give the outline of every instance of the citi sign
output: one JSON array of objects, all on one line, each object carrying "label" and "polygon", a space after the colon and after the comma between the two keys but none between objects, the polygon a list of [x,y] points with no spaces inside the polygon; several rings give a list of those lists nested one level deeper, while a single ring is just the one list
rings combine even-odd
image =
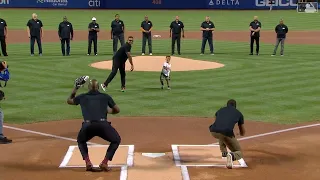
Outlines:
[{"label": "citi sign", "polygon": [[3,5],[10,4],[9,1],[10,0],[0,0],[0,5]]},{"label": "citi sign", "polygon": [[[273,0],[276,2],[272,5],[275,6],[282,6],[280,7],[295,6],[296,8],[297,4],[294,2],[297,2],[297,0]],[[267,3],[266,0],[255,0],[255,5],[258,7],[271,6],[271,4],[269,4],[267,0]]]}]

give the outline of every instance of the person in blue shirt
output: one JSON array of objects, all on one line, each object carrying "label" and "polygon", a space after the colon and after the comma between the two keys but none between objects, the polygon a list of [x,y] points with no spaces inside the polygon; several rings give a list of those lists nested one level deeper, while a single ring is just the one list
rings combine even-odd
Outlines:
[{"label": "person in blue shirt", "polygon": [[[13,140],[9,139],[3,135],[3,128],[4,114],[1,108],[0,109],[0,144],[8,144],[13,142],[11,141]],[[7,64],[4,60],[0,65],[1,72],[0,75],[0,80],[2,81],[6,81],[6,82],[10,79],[10,75]],[[0,90],[0,101],[4,99],[5,99],[4,91]]]}]

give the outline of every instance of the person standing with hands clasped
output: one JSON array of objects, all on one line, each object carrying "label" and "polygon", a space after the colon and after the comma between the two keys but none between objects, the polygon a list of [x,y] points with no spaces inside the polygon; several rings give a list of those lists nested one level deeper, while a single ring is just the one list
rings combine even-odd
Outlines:
[{"label": "person standing with hands clasped", "polygon": [[153,26],[152,22],[148,19],[148,16],[145,16],[145,20],[141,22],[141,28],[140,28],[142,32],[142,55],[145,55],[146,41],[148,41],[149,55],[152,55],[152,38],[151,31],[153,27]]},{"label": "person standing with hands clasped", "polygon": [[177,50],[179,55],[181,55],[180,47],[181,39],[181,31],[182,33],[182,38],[184,38],[185,37],[184,32],[184,26],[183,22],[179,20],[179,16],[176,16],[175,19],[175,21],[172,21],[170,25],[170,37],[172,37],[172,43],[171,47],[172,51],[172,55],[174,55],[175,51],[175,42],[177,42]]},{"label": "person standing with hands clasped", "polygon": [[[245,135],[244,120],[243,114],[238,110],[236,108],[236,101],[232,99],[231,99],[227,101],[227,106],[220,109],[215,113],[214,123],[209,127],[210,133],[211,131],[212,136],[218,140],[222,156],[227,158],[227,162],[226,165],[228,169],[232,169],[233,167],[233,161],[239,160],[243,157],[240,145],[234,134],[233,130],[236,123],[238,124],[240,135],[243,136]],[[227,147],[232,151],[228,154]]]},{"label": "person standing with hands clasped", "polygon": [[[6,48],[6,40],[8,33],[7,24],[5,20],[1,18],[0,19],[0,42],[2,53],[4,56],[8,56]],[[1,52],[0,55],[1,57]]]},{"label": "person standing with hands clasped", "polygon": [[94,45],[94,53],[96,57],[97,55],[97,48],[98,48],[97,46],[98,32],[100,32],[99,25],[100,24],[96,23],[96,19],[94,16],[91,23],[89,23],[88,28],[89,33],[88,36],[88,54],[86,55],[90,55],[91,53],[92,41]]},{"label": "person standing with hands clasped", "polygon": [[32,19],[30,19],[27,23],[27,34],[30,40],[30,46],[31,56],[34,56],[34,45],[36,39],[37,43],[39,51],[39,55],[42,56],[42,44],[41,40],[43,37],[43,25],[41,20],[39,20],[37,14],[33,13],[32,15]]},{"label": "person standing with hands clasped", "polygon": [[250,34],[250,55],[253,55],[253,50],[254,42],[256,42],[256,55],[259,55],[259,49],[260,31],[262,26],[260,21],[258,21],[258,16],[254,16],[254,21],[251,22],[249,26]]},{"label": "person standing with hands clasped", "polygon": [[124,22],[118,18],[120,18],[120,15],[118,14],[115,15],[115,21],[114,19],[111,23],[111,39],[113,39],[113,54],[115,54],[117,52],[118,48],[118,40],[120,40],[120,43],[122,47],[125,43],[124,36],[124,28],[125,30]]},{"label": "person standing with hands clasped", "polygon": [[215,26],[213,22],[211,21],[209,16],[206,16],[205,20],[206,21],[202,22],[200,29],[203,32],[202,39],[201,54],[199,55],[203,55],[205,50],[206,42],[208,41],[210,49],[211,56],[212,55],[214,55],[213,38],[213,33],[215,30]]},{"label": "person standing with hands clasped", "polygon": [[[74,39],[73,38],[73,28],[72,24],[68,21],[66,16],[63,17],[63,22],[62,22],[59,24],[58,33],[61,43],[61,47],[62,53],[63,56],[67,55],[68,57],[70,54],[70,40]],[[65,45],[66,43],[66,47],[65,49]]]},{"label": "person standing with hands clasped", "polygon": [[274,50],[272,56],[275,56],[276,54],[277,49],[280,43],[281,43],[281,47],[280,54],[282,57],[284,54],[283,55],[284,51],[284,44],[286,37],[287,32],[288,34],[288,28],[284,23],[282,18],[279,23],[275,28],[275,31],[277,35],[277,38]]}]

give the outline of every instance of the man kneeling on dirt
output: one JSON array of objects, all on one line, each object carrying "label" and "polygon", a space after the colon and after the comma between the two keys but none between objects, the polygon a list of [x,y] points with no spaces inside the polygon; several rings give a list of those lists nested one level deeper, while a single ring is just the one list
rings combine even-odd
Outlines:
[{"label": "man kneeling on dirt", "polygon": [[[222,152],[222,157],[227,157],[227,165],[226,165],[228,169],[232,169],[233,167],[233,161],[239,160],[242,159],[242,154],[240,145],[238,141],[235,137],[233,130],[236,123],[238,123],[238,126],[240,131],[240,135],[243,136],[245,135],[244,123],[244,119],[243,115],[240,111],[236,109],[236,101],[232,99],[227,102],[227,106],[220,109],[216,112],[215,117],[215,121],[209,128],[212,135],[214,138],[218,139],[221,152]],[[228,154],[227,147],[232,151]]]}]

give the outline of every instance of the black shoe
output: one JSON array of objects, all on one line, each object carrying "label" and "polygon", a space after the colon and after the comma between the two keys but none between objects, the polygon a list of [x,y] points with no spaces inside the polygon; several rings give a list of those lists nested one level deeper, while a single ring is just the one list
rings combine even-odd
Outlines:
[{"label": "black shoe", "polygon": [[222,157],[225,157],[223,158],[227,157],[228,152],[223,152],[222,155]]},{"label": "black shoe", "polygon": [[257,57],[259,54],[260,53],[256,53]]},{"label": "black shoe", "polygon": [[179,55],[181,55],[180,51],[178,54]]},{"label": "black shoe", "polygon": [[251,55],[253,55],[253,53],[248,54]]},{"label": "black shoe", "polygon": [[7,54],[3,56],[8,56],[8,54]]},{"label": "black shoe", "polygon": [[7,138],[8,137],[4,137],[0,138],[0,144],[7,144],[12,143],[12,140]]}]

